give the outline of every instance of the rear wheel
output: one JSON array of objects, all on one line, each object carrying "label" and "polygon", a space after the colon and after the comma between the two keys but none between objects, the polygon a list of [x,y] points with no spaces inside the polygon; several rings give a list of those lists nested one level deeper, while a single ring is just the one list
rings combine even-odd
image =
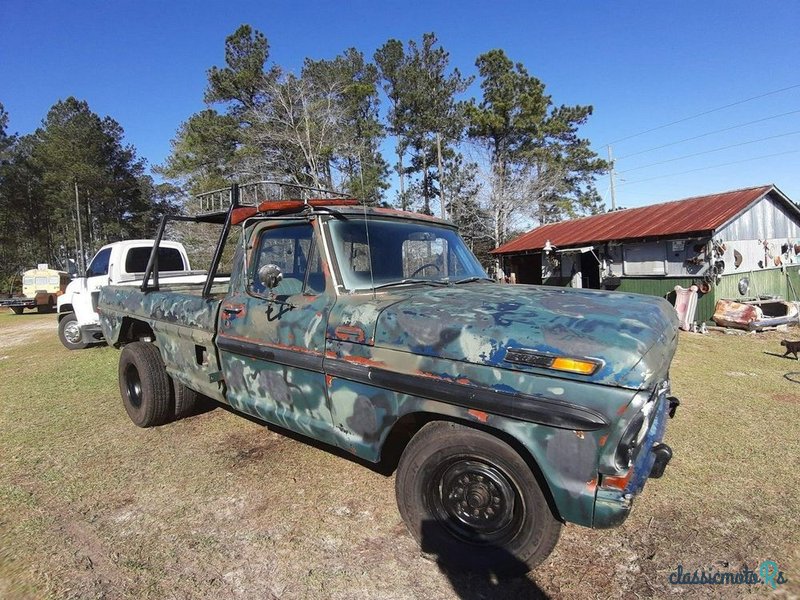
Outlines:
[{"label": "rear wheel", "polygon": [[560,535],[561,523],[553,515],[531,469],[512,447],[491,434],[450,422],[434,422],[423,427],[411,441],[401,457],[396,479],[396,493],[399,510],[409,529],[425,552],[436,554],[440,562],[456,568],[510,574],[520,574],[539,564],[552,552]]},{"label": "rear wheel", "polygon": [[122,351],[119,364],[119,384],[124,407],[131,420],[140,427],[149,427],[163,424],[174,420],[174,412],[172,382],[167,373],[158,348],[150,342],[133,342],[125,346]]},{"label": "rear wheel", "polygon": [[214,404],[212,400],[206,396],[195,391],[174,379],[174,387],[175,419],[181,419],[199,414],[213,408]]},{"label": "rear wheel", "polygon": [[68,349],[73,350],[86,348],[89,345],[82,340],[82,333],[74,313],[69,313],[59,321],[58,332],[59,338],[62,344]]}]

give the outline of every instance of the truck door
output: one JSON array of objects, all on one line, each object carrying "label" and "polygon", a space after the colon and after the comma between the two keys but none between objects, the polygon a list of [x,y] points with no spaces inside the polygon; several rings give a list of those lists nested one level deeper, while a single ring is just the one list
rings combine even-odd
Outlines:
[{"label": "truck door", "polygon": [[106,247],[98,251],[87,268],[85,274],[85,278],[81,279],[79,287],[75,288],[72,304],[78,323],[87,324],[99,322],[96,311],[100,287],[110,284],[109,269],[112,251],[112,247]]},{"label": "truck door", "polygon": [[[334,443],[323,365],[327,319],[336,298],[331,285],[326,279],[320,256],[320,248],[315,224],[306,221],[265,222],[252,233],[247,251],[246,269],[232,286],[238,287],[221,304],[217,340],[226,386],[226,398],[232,407],[291,430]],[[257,276],[259,268],[268,264],[278,265],[284,277],[272,291],[264,288]]]}]

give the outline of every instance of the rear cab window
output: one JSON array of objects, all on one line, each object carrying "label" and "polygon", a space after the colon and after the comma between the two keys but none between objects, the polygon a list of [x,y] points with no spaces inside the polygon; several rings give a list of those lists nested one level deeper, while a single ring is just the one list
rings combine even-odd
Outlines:
[{"label": "rear cab window", "polygon": [[[146,269],[152,251],[152,247],[135,247],[129,249],[125,262],[125,272],[130,273],[143,273]],[[185,269],[183,259],[179,250],[175,248],[161,247],[158,253],[158,272],[181,271]]]}]

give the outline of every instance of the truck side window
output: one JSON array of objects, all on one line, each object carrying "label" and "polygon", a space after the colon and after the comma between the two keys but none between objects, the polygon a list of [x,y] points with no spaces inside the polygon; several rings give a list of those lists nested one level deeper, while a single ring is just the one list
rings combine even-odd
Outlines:
[{"label": "truck side window", "polygon": [[106,248],[97,253],[91,262],[86,273],[86,277],[90,277],[104,275],[108,275],[109,261],[111,252],[111,248]]},{"label": "truck side window", "polygon": [[324,277],[322,272],[319,253],[313,241],[313,230],[310,223],[266,228],[260,235],[257,259],[251,271],[251,290],[258,294],[264,294],[268,292],[258,279],[258,270],[262,265],[275,264],[280,268],[283,274],[283,279],[272,291],[278,296],[288,296],[302,293],[317,294],[325,290]]},{"label": "truck side window", "polygon": [[323,293],[325,289],[325,280],[321,265],[321,258],[319,250],[316,243],[312,243],[312,254],[309,261],[309,265],[304,293],[311,295],[317,295]]}]

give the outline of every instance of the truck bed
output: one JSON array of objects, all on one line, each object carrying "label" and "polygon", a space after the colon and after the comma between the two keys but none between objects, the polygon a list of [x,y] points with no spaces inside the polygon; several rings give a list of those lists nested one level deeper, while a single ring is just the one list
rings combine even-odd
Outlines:
[{"label": "truck bed", "polygon": [[[213,335],[220,301],[228,291],[227,283],[216,284],[212,289],[212,298],[202,298],[203,282],[196,283],[178,283],[162,285],[159,290],[145,291],[129,285],[116,285],[104,286],[100,292],[98,308],[102,318],[110,320],[120,320],[124,317],[138,319],[148,323],[156,334],[161,329],[176,327],[203,330]],[[115,336],[107,341],[112,344],[116,344],[119,332],[117,327],[113,329]]]},{"label": "truck bed", "polygon": [[193,389],[219,400],[223,399],[217,376],[220,368],[213,342],[216,331],[216,322],[221,300],[228,292],[228,283],[214,284],[211,297],[202,297],[203,283],[187,283],[162,286],[160,290],[144,292],[127,284],[101,287],[98,309],[104,333],[109,344],[119,347],[133,326],[144,332],[143,337],[151,337],[147,330],[151,331],[155,339],[151,339],[159,348],[171,376]]}]

